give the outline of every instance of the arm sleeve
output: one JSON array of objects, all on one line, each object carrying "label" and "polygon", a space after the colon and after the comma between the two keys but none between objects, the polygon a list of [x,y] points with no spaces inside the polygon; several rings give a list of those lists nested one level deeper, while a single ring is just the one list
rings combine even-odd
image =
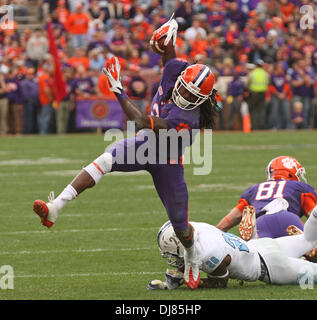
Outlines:
[{"label": "arm sleeve", "polygon": [[253,191],[256,187],[257,189],[257,185],[253,186],[252,186],[244,191],[240,198],[237,206],[235,207],[237,208],[242,212],[244,208],[250,204],[251,204],[252,200]]},{"label": "arm sleeve", "polygon": [[242,198],[240,198],[237,205],[234,207],[236,208],[241,212],[243,212],[244,208],[249,205],[248,201]]},{"label": "arm sleeve", "polygon": [[257,190],[258,185],[254,185],[245,190],[241,196],[237,205],[236,204],[236,208],[240,210],[241,213],[245,207],[251,204],[252,204],[252,200],[254,192],[254,190]]},{"label": "arm sleeve", "polygon": [[310,192],[302,193],[301,196],[301,209],[305,216],[309,216],[308,215],[313,208],[317,205],[317,197],[315,189],[314,191]]}]

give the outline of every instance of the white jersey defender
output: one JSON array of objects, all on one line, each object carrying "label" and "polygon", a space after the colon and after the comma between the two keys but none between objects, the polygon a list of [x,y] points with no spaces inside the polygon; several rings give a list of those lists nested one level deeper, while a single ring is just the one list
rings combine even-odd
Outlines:
[{"label": "white jersey defender", "polygon": [[[195,222],[191,222],[195,230],[195,235],[196,239],[195,244],[198,255],[200,270],[205,272],[209,276],[213,277],[213,273],[220,265],[227,255],[231,256],[231,261],[227,268],[229,278],[247,281],[256,281],[258,280],[273,284],[282,284],[286,285],[299,284],[310,276],[310,282],[317,283],[317,264],[301,259],[303,255],[312,249],[317,245],[317,207],[315,207],[311,215],[305,224],[304,229],[304,233],[300,235],[288,236],[274,239],[268,238],[255,239],[247,242],[233,234],[224,232],[214,226],[205,223]],[[169,264],[180,268],[183,256],[183,250],[182,246],[174,234],[170,222],[166,222],[161,228],[158,234],[158,242],[160,251],[162,256],[168,259]],[[171,262],[174,257],[174,264]]]},{"label": "white jersey defender", "polygon": [[199,260],[201,261],[200,268],[203,271],[208,275],[211,275],[227,255],[230,255],[231,259],[231,263],[228,267],[229,274],[231,278],[249,281],[257,281],[261,274],[260,263],[260,257],[258,252],[254,247],[237,236],[232,234],[223,232],[214,226],[204,223],[192,222],[196,232],[197,240],[196,244],[198,253]]}]

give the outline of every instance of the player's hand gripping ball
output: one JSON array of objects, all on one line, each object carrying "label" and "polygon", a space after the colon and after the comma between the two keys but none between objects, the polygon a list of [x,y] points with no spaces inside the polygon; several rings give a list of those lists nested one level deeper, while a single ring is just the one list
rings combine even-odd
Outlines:
[{"label": "player's hand gripping ball", "polygon": [[176,42],[178,25],[175,19],[173,19],[173,14],[169,21],[164,24],[154,32],[150,41],[150,44],[152,51],[161,55],[164,54],[165,51],[168,46],[172,46],[175,47]]},{"label": "player's hand gripping ball", "polygon": [[165,43],[166,36],[164,36],[164,37],[157,40],[152,40],[151,38],[150,44],[152,51],[158,54],[164,54],[167,47],[164,43]]}]

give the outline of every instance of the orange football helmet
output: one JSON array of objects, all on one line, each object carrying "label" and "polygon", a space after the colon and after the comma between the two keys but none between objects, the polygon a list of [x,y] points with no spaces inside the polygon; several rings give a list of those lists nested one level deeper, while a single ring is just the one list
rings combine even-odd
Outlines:
[{"label": "orange football helmet", "polygon": [[200,64],[196,64],[190,66],[185,69],[177,79],[174,89],[173,88],[172,98],[175,104],[182,109],[187,110],[192,110],[204,102],[209,98],[212,93],[213,88],[215,81],[214,76],[212,72],[207,66]]},{"label": "orange football helmet", "polygon": [[267,180],[294,180],[307,182],[306,177],[305,178],[306,173],[305,169],[295,158],[288,156],[280,156],[271,160],[266,168],[266,172]]}]

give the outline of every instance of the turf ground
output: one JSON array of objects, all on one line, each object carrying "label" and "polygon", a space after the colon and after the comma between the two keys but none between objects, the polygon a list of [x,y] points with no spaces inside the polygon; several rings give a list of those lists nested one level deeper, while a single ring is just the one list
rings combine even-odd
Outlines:
[{"label": "turf ground", "polygon": [[[57,195],[81,168],[99,155],[106,146],[101,135],[87,134],[62,136],[25,136],[0,138],[0,265],[11,265],[14,269],[14,290],[0,290],[0,299],[46,299],[159,300],[179,300],[282,299],[317,299],[317,290],[304,290],[299,287],[266,285],[260,282],[241,284],[237,281],[230,280],[226,289],[190,291],[184,286],[174,291],[147,291],[146,286],[151,279],[163,279],[166,266],[158,251],[156,237],[159,227],[167,220],[167,216],[153,186],[151,178],[148,174],[108,175],[94,188],[86,191],[64,208],[52,230],[42,228],[38,217],[31,211],[34,199],[47,199],[49,191],[54,190]],[[296,157],[306,168],[310,185],[317,186],[317,131],[302,131],[298,132],[259,132],[250,134],[219,132],[213,133],[213,171],[207,176],[193,175],[192,166],[186,165],[185,173],[190,195],[190,219],[215,224],[234,206],[245,188],[265,179],[264,168],[273,157],[286,154]],[[233,233],[239,233],[235,227]]]}]

